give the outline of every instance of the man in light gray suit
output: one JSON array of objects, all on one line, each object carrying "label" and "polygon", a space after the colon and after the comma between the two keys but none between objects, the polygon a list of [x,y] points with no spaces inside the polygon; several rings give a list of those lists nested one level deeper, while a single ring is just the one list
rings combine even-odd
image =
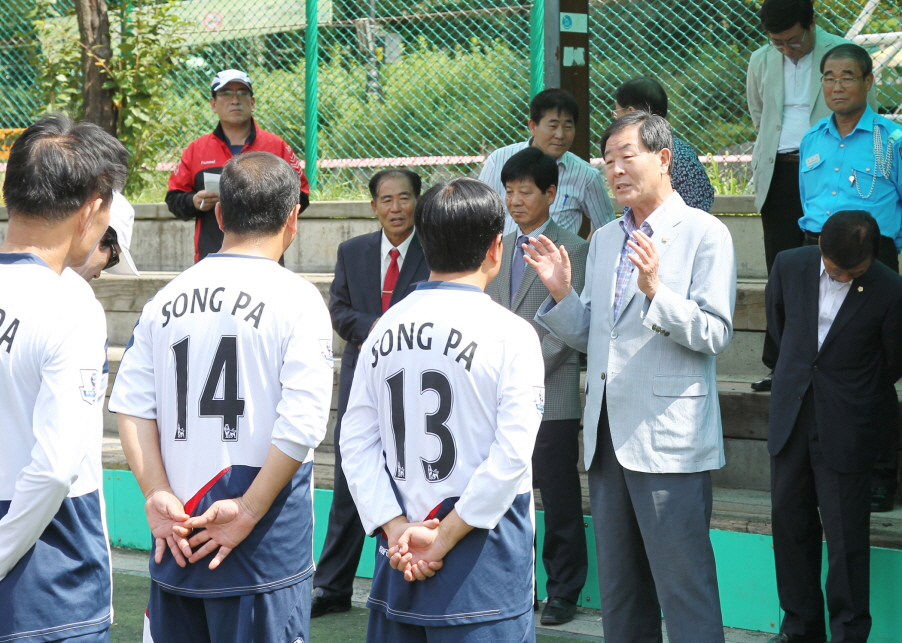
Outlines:
[{"label": "man in light gray suit", "polygon": [[573,288],[578,294],[583,289],[588,242],[558,225],[550,217],[550,208],[557,195],[558,167],[554,158],[536,147],[527,147],[511,157],[502,168],[501,180],[505,188],[507,209],[519,229],[503,237],[503,254],[499,273],[486,289],[492,299],[531,323],[540,337],[545,367],[545,407],[532,460],[534,486],[540,490],[545,514],[545,533],[542,559],[547,576],[548,599],[541,617],[542,625],[561,625],[573,619],[580,593],[585,583],[588,567],[587,550],[583,517],[581,487],[578,470],[580,421],[582,412],[579,390],[579,364],[578,353],[533,320],[549,293],[532,268],[524,263],[522,245],[529,237],[543,234],[556,244],[562,244],[569,250]]},{"label": "man in light gray suit", "polygon": [[712,498],[710,471],[725,464],[714,357],[725,349],[732,338],[736,275],[733,245],[728,229],[713,216],[688,207],[672,189],[669,174],[672,139],[670,127],[663,118],[636,110],[615,121],[602,138],[607,177],[618,201],[628,209],[622,218],[597,231],[591,241],[582,296],[573,291],[568,253],[543,236],[529,250],[529,261],[551,294],[537,314],[537,320],[575,349],[588,352],[587,401],[584,417],[584,446],[596,540],[605,640],[611,643],[661,643],[661,609],[671,643],[720,643],[724,641],[714,558],[709,533]]},{"label": "man in light gray suit", "polygon": [[[764,0],[758,14],[764,31],[770,42],[753,53],[749,63],[747,78],[747,100],[750,115],[758,133],[754,148],[752,163],[757,209],[761,214],[767,272],[769,274],[776,256],[781,251],[803,246],[804,234],[798,222],[803,213],[799,187],[799,145],[806,132],[823,118],[833,114],[824,99],[818,66],[824,55],[834,47],[849,41],[816,27],[813,0]],[[766,333],[762,361],[771,373],[751,385],[754,391],[769,391],[778,351],[773,339]],[[876,111],[876,95],[873,86],[868,94],[868,103]]]}]

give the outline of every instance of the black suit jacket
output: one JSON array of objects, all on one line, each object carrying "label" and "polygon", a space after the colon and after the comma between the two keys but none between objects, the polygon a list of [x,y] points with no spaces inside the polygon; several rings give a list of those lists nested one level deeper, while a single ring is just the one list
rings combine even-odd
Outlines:
[{"label": "black suit jacket", "polygon": [[[359,353],[359,346],[366,337],[373,322],[382,315],[381,302],[381,261],[380,257],[382,230],[347,240],[339,245],[334,279],[330,287],[330,299],[329,308],[334,329],[347,343],[343,354],[339,385],[338,418],[342,416],[346,408],[354,371]],[[426,264],[422,248],[415,233],[401,267],[398,280],[391,299],[391,306],[400,301],[415,288],[416,283],[428,280],[430,272]]]},{"label": "black suit jacket", "polygon": [[780,349],[772,384],[768,439],[768,450],[771,455],[778,455],[789,438],[808,387],[812,385],[818,434],[827,464],[836,471],[846,473],[867,471],[871,468],[880,444],[881,432],[887,424],[885,401],[890,388],[902,375],[902,277],[876,260],[864,275],[854,280],[819,351],[817,345],[817,330],[819,298],[820,252],[816,245],[781,252],[775,260],[766,289],[767,328]]}]

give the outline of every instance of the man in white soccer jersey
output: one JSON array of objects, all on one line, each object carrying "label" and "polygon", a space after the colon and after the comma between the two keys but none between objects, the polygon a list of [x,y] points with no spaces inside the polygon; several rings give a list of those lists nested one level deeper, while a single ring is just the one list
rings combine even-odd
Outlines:
[{"label": "man in white soccer jersey", "polygon": [[331,323],[323,300],[315,286],[276,263],[297,234],[299,178],[289,164],[270,153],[252,151],[229,160],[223,172],[216,215],[225,234],[223,248],[176,277],[145,306],[120,366],[109,405],[118,414],[120,437],[130,465],[146,497],[146,513],[156,544],[150,567],[152,581],[146,628],[156,643],[190,640],[194,643],[308,641],[312,572],[312,453],[325,434],[332,389]]},{"label": "man in white soccer jersey", "polygon": [[8,233],[0,248],[0,463],[0,642],[32,643],[76,640],[80,643],[107,643],[112,620],[110,557],[103,513],[101,456],[103,399],[106,387],[106,326],[104,313],[88,285],[68,270],[71,280],[60,277],[67,268],[84,264],[107,228],[113,190],[121,189],[126,177],[127,152],[119,142],[92,124],[75,125],[68,117],[57,115],[41,119],[24,132],[12,147],[2,191],[9,211]]},{"label": "man in white soccer jersey", "polygon": [[533,609],[533,518],[531,457],[544,407],[544,366],[537,335],[529,323],[491,301],[483,290],[498,272],[502,258],[503,205],[495,191],[479,181],[463,177],[431,188],[418,202],[415,214],[416,226],[431,273],[430,279],[384,314],[362,346],[340,439],[344,472],[366,532],[377,536],[376,564],[368,606],[371,610],[367,640],[373,642],[429,641],[433,643],[466,643],[474,641],[534,641]]}]

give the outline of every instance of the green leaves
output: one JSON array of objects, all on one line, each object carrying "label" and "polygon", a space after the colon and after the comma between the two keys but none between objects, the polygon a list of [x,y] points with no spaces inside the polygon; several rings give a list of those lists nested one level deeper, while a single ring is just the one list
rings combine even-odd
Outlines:
[{"label": "green leaves", "polygon": [[[156,4],[143,0],[123,1],[109,4],[112,55],[109,62],[97,57],[95,63],[103,68],[109,79],[103,87],[113,91],[113,102],[118,111],[117,136],[131,154],[129,178],[125,188],[128,193],[139,191],[147,184],[165,146],[167,130],[177,127],[177,119],[170,109],[173,86],[169,74],[177,65],[182,54],[183,38],[177,33],[183,24],[176,14],[179,2],[171,0]],[[34,14],[33,27],[40,43],[39,59],[35,66],[39,73],[36,83],[42,99],[39,113],[62,110],[79,119],[82,112],[81,44],[74,12],[60,13],[54,0],[38,0]]]}]

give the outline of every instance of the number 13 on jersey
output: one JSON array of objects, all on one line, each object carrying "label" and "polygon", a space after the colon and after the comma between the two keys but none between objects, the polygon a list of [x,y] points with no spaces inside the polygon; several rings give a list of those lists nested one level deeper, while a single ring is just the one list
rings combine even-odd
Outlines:
[{"label": "number 13 on jersey", "polygon": [[[447,423],[453,410],[453,394],[451,385],[445,373],[434,370],[425,370],[420,375],[420,396],[430,391],[436,394],[438,401],[435,412],[425,415],[425,432],[437,438],[440,444],[439,456],[434,461],[419,457],[425,479],[430,482],[440,482],[448,478],[454,469],[457,458],[457,450],[453,434]],[[395,479],[406,480],[406,463],[407,423],[404,400],[405,372],[403,368],[385,380],[389,392],[391,415],[391,426],[394,438],[397,461],[393,475]]]}]

